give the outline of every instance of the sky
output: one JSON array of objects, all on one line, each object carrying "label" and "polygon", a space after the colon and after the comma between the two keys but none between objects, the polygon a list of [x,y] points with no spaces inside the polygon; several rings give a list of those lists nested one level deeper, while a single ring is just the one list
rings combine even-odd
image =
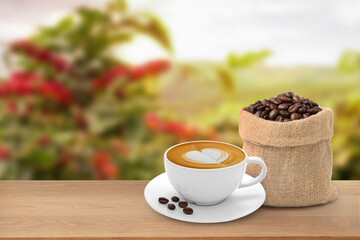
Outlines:
[{"label": "sky", "polygon": [[[230,52],[242,53],[264,49],[270,49],[273,54],[267,61],[267,65],[278,66],[317,65],[334,66],[342,52],[347,49],[353,49],[360,50],[360,1],[354,0],[319,0],[315,1],[305,0],[195,0],[129,0],[129,4],[132,11],[144,10],[152,12],[159,16],[165,23],[169,31],[174,47],[174,58],[181,61],[192,60],[200,60],[223,61]],[[88,5],[101,6],[106,0],[65,0],[57,1],[35,0],[2,0],[0,6],[0,44],[4,45],[13,39],[25,36],[33,31],[37,25],[50,24],[76,6],[86,3]],[[134,62],[144,61],[144,58],[152,58],[165,55],[162,51],[146,40],[139,38],[128,49],[121,49],[121,53],[133,58]]]}]

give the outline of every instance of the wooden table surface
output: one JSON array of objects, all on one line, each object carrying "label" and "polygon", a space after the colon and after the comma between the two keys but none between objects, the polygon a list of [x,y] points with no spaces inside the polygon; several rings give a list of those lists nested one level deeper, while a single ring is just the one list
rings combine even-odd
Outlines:
[{"label": "wooden table surface", "polygon": [[262,207],[254,213],[244,218],[225,223],[213,224],[198,224],[182,222],[165,217],[151,209],[147,204],[143,196],[144,189],[148,181],[0,181],[0,239],[17,238],[54,238],[58,239],[75,238],[83,239],[88,238],[115,239],[139,238],[144,239],[150,238],[177,239],[182,237],[187,238],[206,239],[210,238],[217,239],[221,238],[228,239],[242,238],[246,239],[274,237],[271,239],[299,237],[299,239],[309,237],[318,237],[360,239],[360,227],[359,222],[360,206],[360,181],[333,181],[339,192],[339,198],[335,202],[325,205],[303,208],[280,208]]}]

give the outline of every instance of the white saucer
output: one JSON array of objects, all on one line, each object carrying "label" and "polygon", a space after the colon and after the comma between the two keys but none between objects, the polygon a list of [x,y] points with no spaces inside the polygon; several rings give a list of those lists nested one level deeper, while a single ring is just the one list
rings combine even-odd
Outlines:
[{"label": "white saucer", "polygon": [[[201,223],[215,223],[231,221],[248,215],[255,211],[264,203],[266,194],[264,189],[260,183],[252,186],[238,189],[233,192],[231,196],[224,201],[216,205],[208,206],[200,206],[189,203],[188,207],[191,207],[195,212],[191,215],[186,215],[179,206],[175,202],[176,210],[170,210],[167,208],[167,204],[162,204],[158,202],[158,197],[165,197],[169,199],[169,203],[172,203],[171,198],[173,196],[179,196],[180,201],[184,199],[171,185],[165,172],[151,180],[147,185],[144,191],[144,195],[147,202],[154,210],[165,216],[179,220],[188,222]],[[246,181],[253,178],[245,173],[243,179]]]}]

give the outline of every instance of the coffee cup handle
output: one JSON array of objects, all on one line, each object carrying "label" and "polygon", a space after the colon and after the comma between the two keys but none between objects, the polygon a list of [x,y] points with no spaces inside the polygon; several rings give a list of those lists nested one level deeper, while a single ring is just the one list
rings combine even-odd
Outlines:
[{"label": "coffee cup handle", "polygon": [[260,174],[255,178],[249,181],[243,182],[240,183],[238,187],[239,188],[241,188],[251,186],[256,184],[262,181],[265,177],[267,172],[267,168],[266,165],[262,159],[258,157],[248,157],[246,164],[251,163],[255,163],[259,164],[262,168],[262,170]]}]

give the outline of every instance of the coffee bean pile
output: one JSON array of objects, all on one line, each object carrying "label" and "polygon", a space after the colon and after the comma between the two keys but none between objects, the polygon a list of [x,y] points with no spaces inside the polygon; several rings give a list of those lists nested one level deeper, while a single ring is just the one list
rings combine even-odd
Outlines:
[{"label": "coffee bean pile", "polygon": [[[183,208],[183,212],[186,214],[193,214],[193,209],[189,207],[188,208],[188,203],[185,201],[180,201],[180,199],[176,196],[174,196],[170,199],[174,202],[179,202],[178,205],[181,208]],[[175,204],[171,203],[169,203],[169,200],[167,198],[163,197],[159,197],[158,201],[162,204],[167,204],[167,208],[171,210],[175,210],[176,208]]]},{"label": "coffee bean pile", "polygon": [[285,122],[302,119],[309,117],[321,111],[321,109],[317,103],[304,97],[300,97],[292,92],[288,92],[286,93],[281,93],[276,97],[272,97],[268,99],[264,99],[263,101],[258,101],[248,106],[243,108],[243,110],[247,111],[257,116],[266,120],[276,121],[281,122]]}]

